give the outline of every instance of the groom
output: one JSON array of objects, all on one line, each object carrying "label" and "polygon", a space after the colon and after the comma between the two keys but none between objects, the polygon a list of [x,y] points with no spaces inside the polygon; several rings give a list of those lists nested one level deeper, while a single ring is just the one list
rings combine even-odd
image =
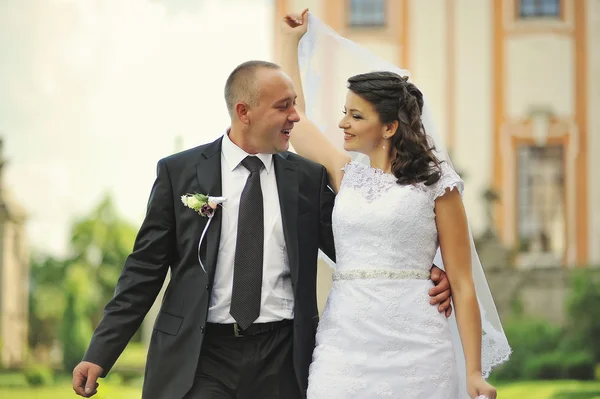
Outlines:
[{"label": "groom", "polygon": [[[170,267],[171,277],[150,341],[143,390],[143,399],[234,399],[292,399],[305,397],[318,317],[316,297],[316,280],[318,247],[335,259],[331,221],[334,199],[324,167],[287,151],[290,132],[299,118],[294,106],[295,94],[291,81],[276,64],[251,60],[237,67],[226,81],[225,97],[231,118],[231,127],[225,135],[214,142],[173,155],[158,162],[156,179],[151,191],[146,215],[135,242],[133,251],[126,261],[112,300],[106,306],[104,316],[93,336],[85,358],[73,371],[73,388],[79,396],[90,397],[96,393],[98,378],[106,376],[150,309]],[[218,207],[199,249],[199,239],[209,219],[184,206],[179,197],[188,193],[196,193],[227,198],[222,208]],[[444,274],[434,268],[431,275],[438,283],[431,294],[444,311],[449,309],[449,285]]]}]

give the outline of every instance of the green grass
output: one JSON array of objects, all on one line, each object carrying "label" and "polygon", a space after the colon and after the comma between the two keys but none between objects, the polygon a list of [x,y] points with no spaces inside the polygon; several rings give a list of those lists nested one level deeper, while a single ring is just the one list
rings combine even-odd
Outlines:
[{"label": "green grass", "polygon": [[[522,382],[506,384],[498,384],[498,399],[600,399],[600,381],[585,382],[577,381],[538,381],[534,382]],[[78,398],[72,390],[70,383],[66,377],[61,377],[55,386],[37,388],[19,387],[4,387],[0,385],[0,399],[59,399]],[[141,397],[141,386],[123,386],[116,382],[102,379],[100,383],[99,393],[93,397],[99,399],[137,399]],[[6,381],[5,376],[0,375],[0,383]]]},{"label": "green grass", "polygon": [[543,399],[600,399],[600,381],[585,382],[581,381],[568,381],[563,380],[559,381],[544,381],[522,382],[507,384],[498,384],[498,399],[516,399],[520,398]]},{"label": "green grass", "polygon": [[143,371],[144,367],[146,361],[147,349],[142,343],[129,343],[115,364],[114,368],[115,370],[122,369],[137,369]]},{"label": "green grass", "polygon": [[[70,385],[65,384],[50,387],[32,388],[0,388],[0,399],[55,399],[82,398],[75,394]],[[137,399],[141,398],[141,388],[116,386],[108,384],[101,384],[98,394],[92,397],[98,399]]]},{"label": "green grass", "polygon": [[[134,399],[141,398],[141,380],[138,376],[143,375],[147,349],[140,343],[130,343],[125,350],[113,368],[115,372],[110,374],[108,378],[99,380],[100,386],[98,394],[93,398],[102,399]],[[23,374],[16,371],[5,371],[0,373],[0,399],[50,399],[81,398],[74,393],[71,386],[71,376],[65,373],[55,376],[54,384],[37,388],[29,387]],[[132,383],[123,385],[123,379]]]},{"label": "green grass", "polygon": [[[53,399],[78,398],[72,389],[71,384],[71,376],[62,374],[55,377],[55,383],[49,386],[37,387],[28,387],[24,375],[17,372],[11,372],[9,373],[0,373],[0,399]],[[112,378],[108,378],[99,380],[100,386],[99,393],[93,398],[102,399],[135,399],[141,397],[141,383],[138,387],[134,384],[129,386],[125,386],[120,383],[118,379]]]},{"label": "green grass", "polygon": [[[0,372],[0,393],[2,388],[27,386],[27,382],[25,378],[25,375],[19,372]],[[0,399],[4,399],[1,395]]]}]

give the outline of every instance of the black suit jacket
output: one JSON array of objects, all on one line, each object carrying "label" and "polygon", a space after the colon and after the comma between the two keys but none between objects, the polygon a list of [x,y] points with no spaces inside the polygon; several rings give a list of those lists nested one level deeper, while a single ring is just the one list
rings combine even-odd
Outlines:
[{"label": "black suit jacket", "polygon": [[[157,166],[157,176],[151,191],[145,218],[136,239],[133,251],[126,260],[112,299],[106,306],[103,318],[95,331],[84,360],[100,365],[104,369],[103,378],[108,373],[139,326],[158,295],[170,266],[172,275],[152,334],[147,357],[143,393],[145,399],[181,399],[192,386],[202,345],[219,246],[221,226],[221,212],[216,212],[199,253],[208,272],[203,271],[198,261],[198,242],[207,220],[183,205],[180,199],[181,195],[195,192],[215,196],[221,196],[221,138],[214,142],[185,151],[160,160]],[[309,366],[315,342],[314,338],[318,319],[316,292],[317,257],[319,246],[330,258],[335,258],[331,222],[334,194],[329,188],[326,170],[323,166],[289,152],[274,155],[274,164],[295,301],[294,305],[293,354],[296,373],[301,389],[306,392]]]}]

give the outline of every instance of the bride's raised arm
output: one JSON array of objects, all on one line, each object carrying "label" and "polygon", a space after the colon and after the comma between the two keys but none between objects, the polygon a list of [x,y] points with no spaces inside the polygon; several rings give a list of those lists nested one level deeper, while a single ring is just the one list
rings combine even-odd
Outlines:
[{"label": "bride's raised arm", "polygon": [[300,121],[296,123],[290,138],[292,144],[297,153],[302,156],[321,164],[327,169],[333,189],[338,192],[343,174],[342,169],[351,159],[348,155],[338,149],[327,139],[316,125],[305,116],[306,109],[302,86],[300,70],[298,60],[298,45],[302,37],[307,30],[308,20],[308,13],[305,9],[301,14],[289,14],[285,16],[281,24],[282,40],[283,45],[281,61],[282,68],[292,79],[297,95],[296,108],[300,116]]}]

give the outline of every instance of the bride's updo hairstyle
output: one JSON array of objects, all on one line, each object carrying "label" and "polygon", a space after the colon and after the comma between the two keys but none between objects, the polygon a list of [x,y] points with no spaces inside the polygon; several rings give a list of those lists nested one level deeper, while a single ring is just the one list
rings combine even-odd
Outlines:
[{"label": "bride's updo hairstyle", "polygon": [[397,179],[398,184],[406,185],[424,182],[426,186],[433,184],[439,180],[441,175],[440,162],[434,154],[435,147],[430,144],[421,120],[424,101],[421,91],[412,83],[408,83],[408,77],[402,77],[392,72],[381,71],[356,75],[348,79],[348,89],[373,105],[382,124],[399,121],[398,127],[391,139],[390,151],[395,150],[396,154],[392,162],[392,171]]}]

